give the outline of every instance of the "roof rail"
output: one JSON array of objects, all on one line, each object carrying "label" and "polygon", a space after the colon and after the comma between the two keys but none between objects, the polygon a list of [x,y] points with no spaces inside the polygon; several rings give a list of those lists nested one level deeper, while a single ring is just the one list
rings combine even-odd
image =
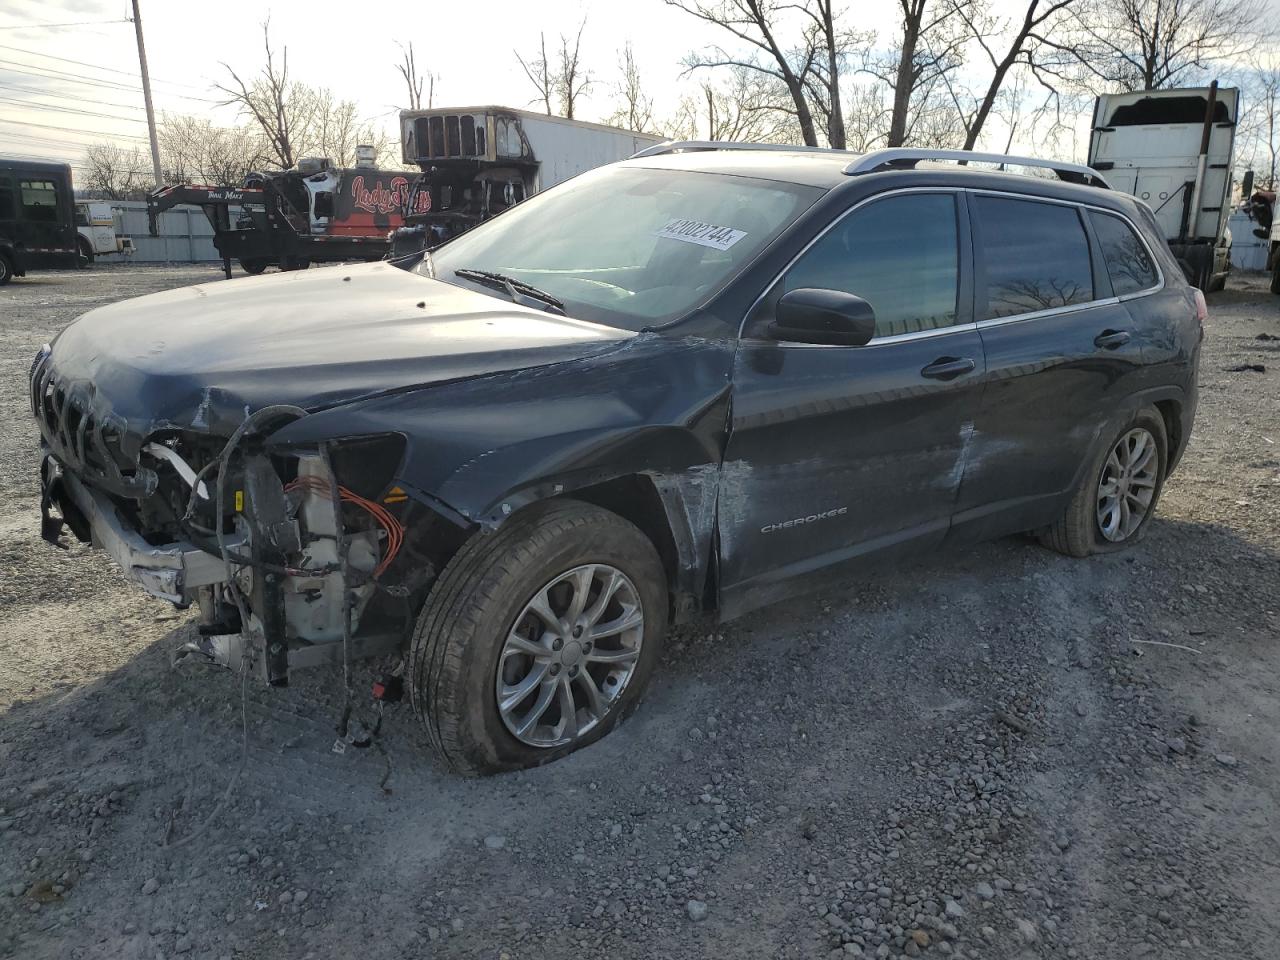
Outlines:
[{"label": "roof rail", "polygon": [[849,175],[857,175],[895,168],[913,168],[921,161],[952,160],[963,163],[977,162],[1050,169],[1062,180],[1111,189],[1109,182],[1093,168],[1079,164],[1011,155],[958,150],[910,148],[887,148],[866,153],[846,166],[844,172]]},{"label": "roof rail", "polygon": [[728,141],[685,140],[687,141],[668,141],[645,148],[632,155],[629,159],[633,159],[675,153],[721,150],[730,151],[760,151],[805,152],[858,156],[852,151],[816,147],[779,144],[734,142]]}]

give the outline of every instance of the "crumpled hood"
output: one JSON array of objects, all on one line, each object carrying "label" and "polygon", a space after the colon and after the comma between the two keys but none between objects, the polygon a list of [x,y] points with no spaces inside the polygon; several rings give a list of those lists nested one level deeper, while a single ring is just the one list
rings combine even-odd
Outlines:
[{"label": "crumpled hood", "polygon": [[105,306],[85,314],[54,340],[52,361],[59,381],[89,386],[96,406],[126,420],[131,432],[144,434],[165,425],[219,431],[217,420],[237,424],[246,410],[283,402],[314,410],[368,395],[578,358],[611,349],[632,332],[560,317],[379,263],[333,267],[189,286]]}]

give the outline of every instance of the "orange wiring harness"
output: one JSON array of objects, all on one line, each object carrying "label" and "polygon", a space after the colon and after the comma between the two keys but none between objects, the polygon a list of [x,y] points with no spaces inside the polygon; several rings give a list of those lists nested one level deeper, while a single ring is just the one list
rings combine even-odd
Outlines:
[{"label": "orange wiring harness", "polygon": [[[359,496],[347,488],[339,486],[339,497],[345,503],[350,503],[361,508],[371,515],[387,534],[387,543],[384,557],[372,573],[374,578],[380,577],[394,560],[403,542],[404,526],[381,505]],[[331,496],[330,484],[325,480],[315,476],[304,476],[295,479],[285,486],[286,493],[301,489],[329,500]]]}]

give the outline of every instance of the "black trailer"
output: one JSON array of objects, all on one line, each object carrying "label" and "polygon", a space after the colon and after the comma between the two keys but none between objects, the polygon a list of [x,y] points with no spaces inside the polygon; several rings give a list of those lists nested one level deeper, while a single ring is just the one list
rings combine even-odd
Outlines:
[{"label": "black trailer", "polygon": [[258,274],[274,263],[284,270],[306,269],[312,262],[369,261],[384,259],[390,247],[384,227],[382,235],[358,236],[339,234],[314,234],[310,232],[310,210],[304,188],[300,197],[290,197],[290,170],[283,175],[254,175],[244,188],[182,184],[160,188],[148,196],[149,232],[158,236],[158,214],[180,204],[200,206],[214,230],[213,243],[223,261],[226,278],[231,279],[231,261],[236,259],[248,274]]},{"label": "black trailer", "polygon": [[31,269],[72,268],[83,265],[74,218],[74,198],[70,164],[0,157],[0,286],[15,276],[22,277]]}]

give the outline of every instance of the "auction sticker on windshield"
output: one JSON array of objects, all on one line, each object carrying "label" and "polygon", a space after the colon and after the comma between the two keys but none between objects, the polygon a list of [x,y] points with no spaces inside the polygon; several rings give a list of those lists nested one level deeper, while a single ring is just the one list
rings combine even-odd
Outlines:
[{"label": "auction sticker on windshield", "polygon": [[655,234],[659,238],[667,238],[723,250],[727,250],[748,234],[744,231],[690,219],[671,219]]}]

